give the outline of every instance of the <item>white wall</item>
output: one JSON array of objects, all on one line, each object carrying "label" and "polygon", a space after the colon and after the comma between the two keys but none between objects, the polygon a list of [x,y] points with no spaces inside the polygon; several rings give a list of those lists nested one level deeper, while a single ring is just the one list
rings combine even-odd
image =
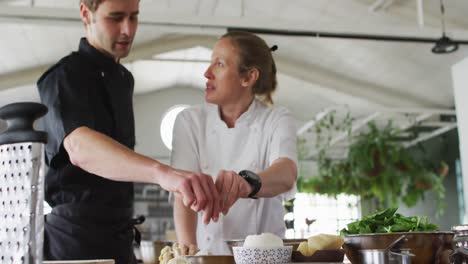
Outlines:
[{"label": "white wall", "polygon": [[170,152],[163,143],[160,134],[160,124],[163,116],[168,109],[177,104],[185,104],[192,105],[204,103],[204,93],[201,89],[185,87],[175,87],[157,91],[151,93],[138,95],[134,96],[134,104],[136,135],[136,145],[135,150],[139,153],[155,158],[163,162],[169,162]]},{"label": "white wall", "polygon": [[461,162],[462,171],[463,175],[464,199],[465,208],[464,223],[468,223],[468,210],[465,209],[468,204],[468,135],[468,105],[466,101],[468,97],[468,58],[466,58],[460,62],[456,64],[452,67],[452,74],[454,89],[454,93],[457,116],[457,122],[459,135]]}]

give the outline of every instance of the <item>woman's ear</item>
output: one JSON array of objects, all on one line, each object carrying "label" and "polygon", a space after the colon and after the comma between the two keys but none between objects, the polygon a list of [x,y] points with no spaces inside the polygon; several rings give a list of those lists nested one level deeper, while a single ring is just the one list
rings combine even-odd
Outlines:
[{"label": "woman's ear", "polygon": [[242,86],[247,87],[253,87],[259,77],[259,70],[255,67],[253,67],[247,71],[242,79],[242,83],[241,81]]},{"label": "woman's ear", "polygon": [[92,16],[92,12],[89,9],[84,3],[80,3],[80,15],[81,19],[85,25],[85,26],[89,26],[87,25],[91,24],[92,19],[91,14]]}]

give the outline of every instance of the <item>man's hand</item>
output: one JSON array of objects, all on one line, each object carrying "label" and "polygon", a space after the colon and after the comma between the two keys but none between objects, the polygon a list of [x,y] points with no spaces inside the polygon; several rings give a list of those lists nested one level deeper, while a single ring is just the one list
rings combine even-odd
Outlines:
[{"label": "man's hand", "polygon": [[203,219],[205,224],[209,223],[211,219],[216,222],[218,221],[220,209],[219,195],[211,176],[199,173],[199,174],[187,172],[176,171],[165,180],[166,181],[160,183],[163,188],[174,193],[174,194],[179,196],[182,200],[185,206],[191,208],[194,212],[204,211],[203,215],[204,215]]},{"label": "man's hand", "polygon": [[221,201],[220,209],[225,216],[229,210],[236,201],[241,198],[247,198],[252,191],[252,187],[240,176],[236,172],[232,171],[227,171],[221,170],[218,174],[215,184],[217,190],[220,195],[220,203]]}]

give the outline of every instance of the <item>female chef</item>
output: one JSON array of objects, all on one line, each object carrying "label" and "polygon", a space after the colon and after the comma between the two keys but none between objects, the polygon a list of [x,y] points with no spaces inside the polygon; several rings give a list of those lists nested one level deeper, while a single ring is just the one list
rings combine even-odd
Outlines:
[{"label": "female chef", "polygon": [[234,31],[222,36],[215,44],[209,66],[204,75],[207,79],[205,94],[206,104],[189,108],[179,114],[174,126],[173,147],[171,162],[175,168],[212,175],[217,189],[221,196],[219,203],[215,203],[223,214],[208,225],[209,220],[185,207],[181,200],[176,198],[174,202],[174,214],[177,237],[179,242],[188,245],[195,244],[202,250],[217,254],[229,254],[225,240],[236,239],[244,239],[247,235],[269,232],[284,238],[285,232],[283,200],[293,198],[296,191],[297,163],[295,122],[288,110],[282,107],[273,107],[272,93],[276,90],[276,68],[272,53],[276,47],[270,49],[262,38],[250,33]]}]

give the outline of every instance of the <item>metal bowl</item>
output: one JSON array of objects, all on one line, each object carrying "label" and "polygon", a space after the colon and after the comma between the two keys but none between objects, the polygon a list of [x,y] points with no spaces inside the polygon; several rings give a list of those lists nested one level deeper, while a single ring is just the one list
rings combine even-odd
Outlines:
[{"label": "metal bowl", "polygon": [[139,248],[142,262],[146,264],[159,263],[158,259],[160,255],[162,249],[166,246],[171,246],[173,242],[157,241],[142,240]]},{"label": "metal bowl", "polygon": [[344,247],[347,258],[354,264],[360,263],[359,254],[359,250],[376,249],[386,249],[390,244],[404,234],[409,240],[401,247],[409,249],[411,253],[415,255],[411,259],[412,264],[446,263],[450,263],[448,257],[453,250],[452,241],[454,236],[454,232],[399,232],[397,233],[371,234],[351,235],[346,236],[345,235],[343,249]]},{"label": "metal bowl", "polygon": [[[301,242],[307,241],[307,239],[283,239],[283,242],[284,246],[293,246],[293,251],[297,250],[298,247]],[[232,255],[233,251],[232,248],[235,247],[242,247],[244,243],[244,239],[238,239],[236,240],[230,240],[224,241],[227,243]]]}]

